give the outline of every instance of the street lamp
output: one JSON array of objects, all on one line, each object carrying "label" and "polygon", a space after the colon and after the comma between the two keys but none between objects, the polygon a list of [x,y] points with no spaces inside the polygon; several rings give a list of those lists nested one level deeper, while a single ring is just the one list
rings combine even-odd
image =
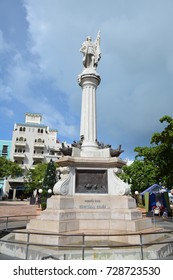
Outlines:
[{"label": "street lamp", "polygon": [[139,192],[137,191],[135,191],[135,195],[136,205],[138,208],[138,198]]},{"label": "street lamp", "polygon": [[41,187],[38,191],[39,195],[38,200],[38,206],[40,209],[40,207],[42,196],[43,189],[42,191]]},{"label": "street lamp", "polygon": [[47,192],[48,192],[49,196],[50,197],[52,193],[52,189],[49,188]]},{"label": "street lamp", "polygon": [[41,189],[38,190],[39,194],[42,194],[43,190]]},{"label": "street lamp", "polygon": [[135,194],[136,196],[140,194],[139,193],[138,191],[135,191]]}]

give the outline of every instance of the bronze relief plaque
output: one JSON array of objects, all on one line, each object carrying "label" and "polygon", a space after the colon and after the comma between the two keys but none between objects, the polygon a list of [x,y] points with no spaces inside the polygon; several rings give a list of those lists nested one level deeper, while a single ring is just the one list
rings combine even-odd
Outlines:
[{"label": "bronze relief plaque", "polygon": [[75,192],[78,193],[108,193],[107,173],[107,170],[84,169],[76,169],[76,177]]}]

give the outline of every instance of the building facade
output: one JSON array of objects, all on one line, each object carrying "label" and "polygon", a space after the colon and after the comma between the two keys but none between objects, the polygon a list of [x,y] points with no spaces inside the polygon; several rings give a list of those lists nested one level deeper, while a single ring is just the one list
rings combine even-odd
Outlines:
[{"label": "building facade", "polygon": [[[29,169],[34,168],[39,163],[48,163],[51,159],[55,161],[60,158],[62,154],[60,150],[62,148],[62,144],[57,139],[57,129],[51,129],[47,126],[41,123],[42,119],[42,115],[35,113],[25,113],[25,123],[14,123],[14,129],[12,135],[12,139],[10,149],[7,150],[10,152],[9,159],[12,161],[17,163],[23,170],[23,177],[17,178],[9,178],[4,181],[5,186],[3,187],[3,191],[4,195],[11,199],[15,200],[18,196],[19,192],[24,189],[25,185],[25,175]],[[2,146],[3,153],[5,154],[6,150],[5,146]]]},{"label": "building facade", "polygon": [[41,123],[42,119],[42,114],[25,113],[25,123],[15,123],[14,128],[12,139],[12,143],[11,150],[10,159],[20,165],[24,171],[24,172],[31,168],[34,168],[35,165],[39,163],[45,163],[50,161],[50,159],[55,160],[61,157],[61,153],[60,149],[62,144],[57,141],[57,129],[51,129],[47,126]]},{"label": "building facade", "polygon": [[10,159],[10,154],[12,142],[11,140],[0,140],[0,156],[7,158],[5,159]]},{"label": "building facade", "polygon": [[[0,140],[0,157],[5,157],[6,159],[10,159],[10,154],[12,141],[10,140]],[[0,178],[0,199],[1,201],[4,194],[4,190],[6,186],[6,180],[4,178]]]}]

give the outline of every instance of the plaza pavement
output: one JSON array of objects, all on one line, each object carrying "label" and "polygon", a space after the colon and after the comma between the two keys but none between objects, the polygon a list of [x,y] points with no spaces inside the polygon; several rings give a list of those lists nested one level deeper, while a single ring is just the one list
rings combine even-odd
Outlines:
[{"label": "plaza pavement", "polygon": [[[39,215],[41,210],[37,205],[31,205],[30,206],[29,201],[24,200],[24,201],[17,200],[15,201],[0,201],[0,230],[5,229],[6,229],[6,217],[9,216],[8,229],[16,227],[17,228],[26,226],[26,224],[27,220],[35,216],[35,215]],[[22,217],[19,216],[23,215],[22,216]]]},{"label": "plaza pavement", "polygon": [[[23,200],[25,201],[15,200],[17,201],[13,201],[7,200],[9,201],[0,201],[0,230],[5,229],[6,227],[6,223],[2,221],[5,219],[1,217],[11,216],[9,224],[8,222],[8,228],[13,227],[19,228],[21,227],[25,227],[26,225],[26,221],[25,217],[19,218],[19,215],[25,215],[29,217],[31,215],[39,215],[41,210],[37,205],[31,205],[30,206],[29,201]],[[19,258],[15,257],[13,257],[3,254],[0,253],[0,260],[19,260]],[[17,217],[12,217],[12,216],[16,216]],[[13,221],[12,223],[11,221],[12,219]]]},{"label": "plaza pavement", "polygon": [[25,200],[21,201],[22,200],[18,200],[12,201],[9,200],[5,201],[0,201],[0,217],[3,216],[8,216],[27,215],[35,215],[39,214],[40,210],[37,205],[31,205],[30,206],[29,201]]}]

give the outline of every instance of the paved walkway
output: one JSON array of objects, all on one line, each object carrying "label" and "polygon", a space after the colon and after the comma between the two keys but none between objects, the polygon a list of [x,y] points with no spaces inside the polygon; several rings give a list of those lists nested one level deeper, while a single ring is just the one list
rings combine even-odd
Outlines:
[{"label": "paved walkway", "polygon": [[[41,209],[36,206],[38,205],[30,205],[28,201],[22,201],[19,200],[15,201],[0,201],[0,230],[5,229],[24,227],[25,227],[28,220],[36,215],[39,215],[41,210]],[[7,222],[7,216],[9,217]]]},{"label": "paved walkway", "polygon": [[31,205],[30,206],[29,201],[23,200],[25,201],[17,200],[15,201],[0,201],[0,217],[3,216],[10,216],[27,215],[36,215],[40,213],[40,210],[37,205]]}]

